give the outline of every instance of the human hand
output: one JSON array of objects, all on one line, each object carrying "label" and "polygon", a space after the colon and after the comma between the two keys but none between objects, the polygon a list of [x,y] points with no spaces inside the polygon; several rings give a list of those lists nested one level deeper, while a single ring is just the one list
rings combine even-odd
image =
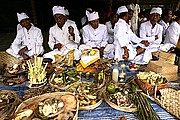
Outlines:
[{"label": "human hand", "polygon": [[141,43],[145,45],[146,47],[149,46],[150,43],[146,40],[142,40]]},{"label": "human hand", "polygon": [[26,54],[23,53],[22,56],[24,60],[27,60],[31,58]]},{"label": "human hand", "polygon": [[28,49],[29,48],[25,47],[21,49],[20,49],[18,53],[21,57],[24,53],[24,52],[28,50]]},{"label": "human hand", "polygon": [[57,48],[59,51],[63,46],[64,48],[64,45],[60,43],[56,44],[54,46],[55,50]]},{"label": "human hand", "polygon": [[128,60],[129,56],[129,55],[128,51],[124,51],[124,55],[123,53],[122,57],[126,62]]}]

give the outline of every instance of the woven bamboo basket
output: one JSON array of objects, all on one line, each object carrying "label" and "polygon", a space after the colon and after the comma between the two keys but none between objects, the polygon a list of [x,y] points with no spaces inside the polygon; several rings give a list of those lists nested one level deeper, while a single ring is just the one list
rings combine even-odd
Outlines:
[{"label": "woven bamboo basket", "polygon": [[136,112],[137,110],[137,108],[125,107],[120,107],[110,101],[107,97],[105,93],[105,90],[103,93],[104,99],[108,105],[109,105],[113,108],[117,110],[128,112]]},{"label": "woven bamboo basket", "polygon": [[79,107],[79,110],[91,110],[97,108],[100,104],[101,106],[102,101],[103,103],[103,98],[101,99],[95,104],[94,105],[82,106]]},{"label": "woven bamboo basket", "polygon": [[161,106],[170,113],[175,116],[179,119],[180,119],[180,90],[175,91],[177,90],[170,88],[164,88],[166,89],[162,89],[160,90],[161,96],[159,100],[158,100]]},{"label": "woven bamboo basket", "polygon": [[53,81],[56,75],[57,74],[59,74],[57,73],[61,71],[56,71],[50,75],[49,79],[49,83],[51,86],[60,90],[65,90],[74,85],[79,83],[81,80],[81,78],[77,81],[68,85],[62,85],[54,84]]},{"label": "woven bamboo basket", "polygon": [[[55,92],[51,93],[47,93],[37,96],[30,98],[24,101],[20,104],[16,110],[15,114],[18,113],[24,109],[26,109],[26,107],[31,105],[35,102],[34,101],[37,103],[42,101],[48,98],[54,98],[58,99],[62,97],[60,96],[67,95],[75,95],[73,93],[67,92]],[[77,102],[76,105],[77,105],[76,109],[75,113],[76,112],[74,116],[73,120],[77,120],[78,118],[78,112],[79,106],[79,102],[76,98]]]},{"label": "woven bamboo basket", "polygon": [[[99,91],[98,94],[99,97],[100,95],[100,98],[96,99],[96,103],[95,104],[83,106],[79,105],[79,110],[91,110],[96,108],[101,105],[102,101],[103,103],[102,91],[104,91],[103,88],[97,88],[97,91]],[[76,87],[81,85],[80,84],[82,84],[82,82],[80,82],[77,84],[75,84],[70,87],[67,89],[65,90],[68,92],[72,92],[76,94],[76,95],[78,99],[79,93],[76,93],[76,91],[71,90],[71,87],[76,86]],[[91,83],[89,82],[83,82],[83,83],[87,84],[85,83]],[[81,102],[80,99],[79,101]]]},{"label": "woven bamboo basket", "polygon": [[[0,94],[1,100],[3,99],[2,96],[6,96],[6,95],[10,97],[6,97],[11,99],[9,99],[9,103],[8,104],[4,106],[4,104],[1,104],[0,108],[1,106],[1,110],[0,119],[2,120],[6,120],[11,118],[15,112],[15,111],[18,106],[22,101],[18,96],[16,92],[11,90],[0,90]],[[15,101],[11,102],[10,101],[14,100]],[[5,110],[6,109],[8,110]]]},{"label": "woven bamboo basket", "polygon": [[149,98],[153,101],[160,105],[163,108],[168,112],[179,119],[180,119],[180,90],[176,90],[172,88],[166,88],[158,90],[160,91],[160,96],[158,97],[159,96],[155,97],[157,96],[153,97],[148,95],[144,93],[141,94],[143,94]]},{"label": "woven bamboo basket", "polygon": [[[138,79],[135,80],[136,82],[143,91],[149,93],[147,94],[151,95],[155,94],[155,92],[161,89],[169,87],[168,86],[168,82],[164,83],[165,84],[155,85],[151,84],[143,81],[144,80]],[[156,86],[157,88],[158,89],[155,88]]]},{"label": "woven bamboo basket", "polygon": [[0,51],[0,56],[1,60],[0,58],[0,64],[7,64],[7,67],[10,67],[14,65],[15,64],[19,64],[20,62],[21,61],[17,58],[11,55],[5,51]]}]

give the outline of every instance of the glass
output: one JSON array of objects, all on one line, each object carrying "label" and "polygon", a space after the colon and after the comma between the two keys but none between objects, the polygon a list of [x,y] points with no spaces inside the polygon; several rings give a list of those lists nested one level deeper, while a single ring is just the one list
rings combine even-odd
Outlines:
[{"label": "glass", "polygon": [[120,66],[121,70],[122,70],[120,74],[119,72],[119,76],[120,80],[118,81],[122,82],[125,82],[126,74],[124,71],[124,70],[126,66],[124,62],[124,60],[123,60]]}]

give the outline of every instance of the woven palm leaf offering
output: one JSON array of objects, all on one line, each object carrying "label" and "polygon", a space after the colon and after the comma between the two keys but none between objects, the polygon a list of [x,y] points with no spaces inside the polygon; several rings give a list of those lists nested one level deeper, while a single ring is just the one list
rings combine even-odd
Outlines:
[{"label": "woven palm leaf offering", "polygon": [[81,73],[77,71],[73,68],[67,68],[69,69],[65,69],[60,71],[56,71],[52,74],[51,75],[49,78],[49,81],[50,85],[58,89],[63,90],[67,89],[68,88],[74,84],[75,84],[81,81]]},{"label": "woven palm leaf offering", "polygon": [[137,75],[136,81],[139,86],[147,95],[151,95],[156,94],[157,91],[163,88],[167,88],[168,87],[168,83],[166,78],[164,77],[166,76],[164,76],[159,73],[156,73],[151,71],[149,72],[139,72]]},{"label": "woven palm leaf offering", "polygon": [[79,63],[76,64],[76,70],[81,72],[83,73],[92,72],[92,73],[97,71],[97,69],[99,66],[99,61],[100,57],[99,50],[95,49],[84,49],[86,50],[82,51],[81,60],[80,59]]},{"label": "woven palm leaf offering", "polygon": [[0,90],[0,119],[3,120],[7,120],[11,119],[11,118],[13,115],[16,109],[21,102],[21,101],[18,97],[18,96],[14,91],[8,90]]},{"label": "woven palm leaf offering", "polygon": [[29,81],[27,82],[27,86],[31,88],[36,88],[44,86],[47,82],[46,73],[47,73],[46,68],[48,64],[47,62],[44,67],[43,62],[43,57],[38,57],[35,55],[34,54],[34,59],[33,63],[29,60],[27,61],[28,67],[28,79]]},{"label": "woven palm leaf offering", "polygon": [[[132,100],[129,98],[134,94],[130,87],[131,86],[127,84],[115,83],[113,82],[115,81],[109,81],[106,85],[105,89],[103,93],[105,101],[112,107],[118,110],[124,111],[127,112],[135,112],[137,111],[137,107],[136,106]],[[131,80],[132,79],[134,78],[130,77],[127,81]]]},{"label": "woven palm leaf offering", "polygon": [[[66,92],[55,92],[53,93],[47,93],[39,96],[33,97],[22,102],[18,107],[13,117],[14,120],[23,120],[36,119],[51,120],[49,119],[60,120],[75,120],[77,119],[78,111],[78,102],[74,94]],[[37,102],[34,102],[35,101]]]},{"label": "woven palm leaf offering", "polygon": [[59,55],[61,54],[56,54],[54,55],[55,59],[55,61],[54,66],[58,67],[63,66],[71,66],[72,67],[73,66],[74,54],[74,50],[71,50],[65,54]]},{"label": "woven palm leaf offering", "polygon": [[93,80],[90,82],[81,82],[73,85],[67,89],[65,90],[68,92],[70,92],[75,93],[75,94],[77,97],[79,101],[79,110],[89,110],[93,109],[97,107],[101,104],[103,100],[102,95],[102,89],[104,88],[98,88],[97,84],[93,82],[95,81]]}]

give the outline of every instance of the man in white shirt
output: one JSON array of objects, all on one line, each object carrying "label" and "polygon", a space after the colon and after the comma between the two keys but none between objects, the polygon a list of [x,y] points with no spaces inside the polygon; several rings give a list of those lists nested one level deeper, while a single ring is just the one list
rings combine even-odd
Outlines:
[{"label": "man in white shirt", "polygon": [[166,31],[166,36],[164,42],[163,46],[162,44],[161,46],[162,50],[167,51],[169,51],[177,46],[178,42],[179,40],[180,42],[180,11],[175,11],[177,12],[174,12],[173,18],[174,18],[172,23],[171,23]]},{"label": "man in white shirt", "polygon": [[169,9],[165,9],[162,11],[162,15],[161,18],[162,18],[158,23],[163,26],[163,33],[162,44],[164,40],[166,35],[166,31],[168,27],[170,24],[170,23],[172,16],[172,11]]},{"label": "man in white shirt", "polygon": [[166,32],[167,35],[166,35],[164,43],[169,43],[174,45],[175,46],[176,46],[180,36],[180,11],[176,11],[174,14],[174,16],[176,16],[172,23],[170,25]]},{"label": "man in white shirt", "polygon": [[[152,57],[150,52],[145,48],[147,47],[149,43],[146,41],[141,39],[134,34],[130,28],[129,24],[126,22],[129,20],[128,15],[128,9],[125,7],[127,6],[122,6],[118,8],[117,13],[119,15],[119,19],[117,23],[115,25],[114,32],[114,36],[115,42],[114,40],[115,50],[115,59],[118,58],[118,60],[128,60],[133,61],[139,64],[147,64],[151,58]],[[137,61],[134,61],[135,60]]]},{"label": "man in white shirt", "polygon": [[90,12],[86,10],[86,13],[88,20],[89,23],[82,28],[82,34],[83,40],[83,44],[79,46],[79,49],[83,51],[85,49],[89,49],[87,48],[91,49],[94,48],[99,49],[100,53],[101,58],[102,56],[110,58],[112,58],[114,57],[113,52],[113,44],[108,44],[108,42],[107,42],[109,38],[106,25],[102,24],[99,23],[99,17],[98,12],[95,11],[91,12]]},{"label": "man in white shirt", "polygon": [[114,28],[115,24],[118,20],[118,15],[116,13],[112,13],[110,16],[110,20],[105,23],[105,24],[107,27],[107,29],[109,37],[108,43],[111,44],[115,43],[114,42]]},{"label": "man in white shirt", "polygon": [[160,20],[160,16],[162,13],[162,9],[158,7],[156,8],[155,6],[153,9],[152,7],[150,14],[149,21],[142,23],[140,27],[140,38],[147,39],[150,44],[149,47],[151,50],[151,52],[155,52],[159,50],[160,45],[162,41],[162,36],[163,28],[160,24],[156,23]]},{"label": "man in white shirt", "polygon": [[34,54],[40,55],[43,54],[44,50],[43,45],[43,38],[42,33],[40,29],[32,25],[30,19],[26,14],[27,13],[20,13],[22,14],[17,13],[18,21],[22,27],[21,29],[17,31],[17,33],[16,37],[13,42],[10,48],[5,51],[12,55],[18,58],[19,59],[28,59],[34,56]]},{"label": "man in white shirt", "polygon": [[50,48],[52,51],[49,52],[43,55],[45,56],[42,57],[46,58],[50,58],[54,61],[51,62],[55,62],[55,56],[53,56],[57,54],[61,55],[65,55],[71,50],[75,50],[74,53],[74,58],[75,60],[79,60],[80,58],[80,54],[81,54],[77,48],[78,48],[78,43],[79,45],[80,39],[79,32],[75,23],[70,21],[67,21],[67,16],[66,18],[64,7],[58,6],[54,6],[52,9],[56,24],[50,28],[49,33],[49,39],[48,44]]},{"label": "man in white shirt", "polygon": [[128,9],[132,9],[134,11],[133,16],[131,20],[132,31],[137,35],[138,31],[138,15],[140,12],[140,7],[138,3],[139,3],[139,0],[131,0],[131,2],[128,6],[127,4]]}]

